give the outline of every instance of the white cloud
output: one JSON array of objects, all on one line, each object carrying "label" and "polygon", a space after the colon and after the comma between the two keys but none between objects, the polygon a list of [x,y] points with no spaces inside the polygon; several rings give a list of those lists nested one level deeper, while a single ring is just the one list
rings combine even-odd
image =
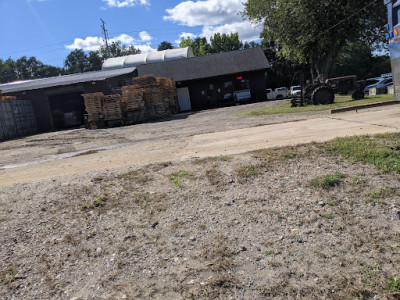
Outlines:
[{"label": "white cloud", "polygon": [[[166,10],[167,14],[164,18],[165,21],[171,21],[179,24],[185,26],[193,27],[202,26],[202,31],[201,36],[205,36],[209,39],[213,34],[218,32],[227,34],[232,33],[239,33],[239,37],[243,42],[250,41],[259,40],[259,36],[261,32],[261,28],[251,25],[248,20],[244,20],[240,14],[240,12],[244,10],[243,0],[206,0],[198,1],[184,1],[172,8]],[[196,36],[193,35],[188,35],[192,38]],[[179,44],[179,42],[174,41]]]},{"label": "white cloud", "polygon": [[158,50],[153,48],[149,45],[145,44],[141,45],[135,45],[135,48],[139,49],[142,53],[153,52]]},{"label": "white cloud", "polygon": [[169,16],[164,16],[164,20],[176,22],[186,26],[209,26],[225,24],[241,21],[242,17],[238,14],[243,8],[242,0],[207,0],[205,1],[186,1],[182,2],[173,8],[165,10]]},{"label": "white cloud", "polygon": [[115,37],[110,40],[110,42],[118,42],[118,41],[122,43],[122,44],[129,45],[133,45],[135,43],[135,39],[132,37],[126,34],[122,34],[122,35]]},{"label": "white cloud", "polygon": [[66,48],[72,50],[77,49],[81,49],[87,51],[95,51],[99,49],[101,45],[105,44],[104,43],[103,39],[99,37],[86,37],[85,39],[77,38],[74,41],[74,43],[70,45],[66,45]]},{"label": "white cloud", "polygon": [[141,31],[139,35],[142,42],[150,42],[153,38],[145,31]]},{"label": "white cloud", "polygon": [[[153,38],[151,35],[144,31],[139,34],[139,39],[135,39],[135,38],[131,36],[126,34],[122,34],[109,40],[112,42],[120,42],[127,46],[133,46],[141,50],[143,53],[156,50],[151,47],[151,41]],[[104,43],[103,38],[99,37],[86,37],[85,39],[77,38],[74,41],[74,43],[64,46],[70,50],[81,49],[85,51],[97,51]]]},{"label": "white cloud", "polygon": [[239,33],[239,38],[244,42],[259,40],[259,36],[262,29],[253,25],[246,21],[241,21],[243,22],[239,22],[218,26],[204,26],[201,36],[205,36],[208,40],[216,33],[223,33],[227,34],[234,33]]},{"label": "white cloud", "polygon": [[120,8],[127,7],[131,7],[139,5],[143,6],[148,5],[150,5],[150,0],[101,0],[106,3],[108,7],[115,7]]}]

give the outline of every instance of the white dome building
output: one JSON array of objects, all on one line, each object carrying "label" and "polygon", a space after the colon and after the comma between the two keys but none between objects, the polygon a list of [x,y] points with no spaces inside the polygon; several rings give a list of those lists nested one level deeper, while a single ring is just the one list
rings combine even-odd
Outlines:
[{"label": "white dome building", "polygon": [[132,55],[107,59],[102,66],[102,70],[112,70],[125,68],[134,67],[145,64],[163,62],[194,57],[193,50],[189,47],[183,48],[171,49],[162,51],[152,52],[142,54]]}]

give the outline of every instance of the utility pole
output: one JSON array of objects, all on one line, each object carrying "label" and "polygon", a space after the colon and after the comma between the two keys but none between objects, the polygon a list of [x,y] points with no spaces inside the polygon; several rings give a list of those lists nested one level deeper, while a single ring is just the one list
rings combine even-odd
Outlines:
[{"label": "utility pole", "polygon": [[105,21],[102,19],[100,19],[102,23],[101,27],[103,32],[104,38],[106,49],[107,55],[109,55],[109,51],[108,38],[108,33],[105,26]]}]

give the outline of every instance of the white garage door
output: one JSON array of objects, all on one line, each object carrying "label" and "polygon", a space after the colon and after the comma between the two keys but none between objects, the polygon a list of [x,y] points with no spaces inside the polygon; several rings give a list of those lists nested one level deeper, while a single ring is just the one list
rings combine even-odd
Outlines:
[{"label": "white garage door", "polygon": [[177,89],[178,100],[181,112],[182,111],[188,111],[192,110],[190,98],[189,90],[186,86],[186,88],[181,88]]}]

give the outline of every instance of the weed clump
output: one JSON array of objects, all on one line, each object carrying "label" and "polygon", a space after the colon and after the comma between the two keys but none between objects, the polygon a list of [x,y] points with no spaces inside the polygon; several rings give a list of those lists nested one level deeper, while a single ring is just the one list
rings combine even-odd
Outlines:
[{"label": "weed clump", "polygon": [[181,172],[174,173],[169,176],[169,180],[173,183],[178,187],[181,187],[181,179],[185,177],[190,175],[192,173],[189,171],[185,170],[183,171],[179,171]]},{"label": "weed clump", "polygon": [[345,175],[341,173],[337,173],[335,174],[327,175],[323,177],[319,177],[311,180],[310,185],[315,188],[319,188],[328,189],[339,185],[345,177]]},{"label": "weed clump", "polygon": [[106,205],[107,197],[104,195],[101,196],[97,198],[91,203],[86,203],[82,204],[81,209],[82,211],[93,210],[97,208],[98,208],[102,207]]},{"label": "weed clump", "polygon": [[388,281],[387,286],[388,290],[397,294],[398,295],[400,295],[400,279],[398,279],[395,277],[391,277]]}]

